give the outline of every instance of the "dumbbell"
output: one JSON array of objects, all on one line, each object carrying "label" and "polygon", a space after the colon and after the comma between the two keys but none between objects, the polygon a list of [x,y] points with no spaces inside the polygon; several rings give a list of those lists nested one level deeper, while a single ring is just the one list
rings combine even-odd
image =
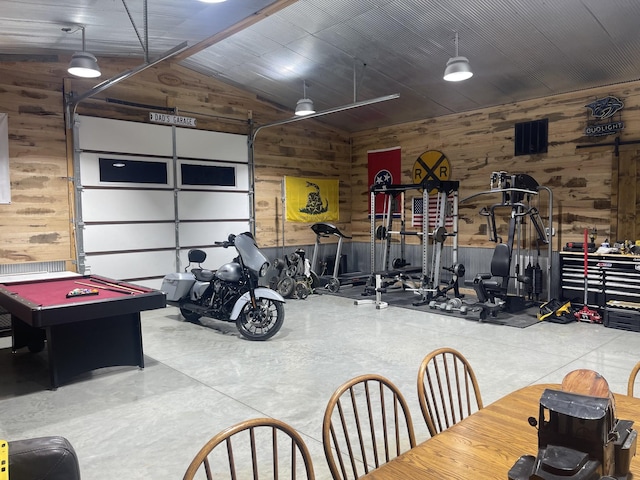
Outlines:
[{"label": "dumbbell", "polygon": [[456,297],[447,301],[445,309],[447,312],[458,311],[465,316],[469,308],[467,306],[462,304],[462,300],[461,299]]}]

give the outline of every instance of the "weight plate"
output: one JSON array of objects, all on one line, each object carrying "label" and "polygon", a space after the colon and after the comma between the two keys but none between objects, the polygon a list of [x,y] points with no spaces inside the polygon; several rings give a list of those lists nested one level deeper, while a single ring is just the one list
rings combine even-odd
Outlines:
[{"label": "weight plate", "polygon": [[295,277],[297,274],[297,266],[295,265],[291,265],[286,269],[285,274],[289,277]]},{"label": "weight plate", "polygon": [[277,289],[278,293],[284,297],[284,298],[288,298],[292,295],[295,288],[295,281],[290,277],[283,277],[278,284]]},{"label": "weight plate", "polygon": [[297,263],[298,259],[299,261],[299,256],[297,253],[293,252],[289,254],[288,258],[290,263],[292,264]]},{"label": "weight plate", "polygon": [[462,300],[459,298],[456,297],[449,300],[448,303],[453,308],[460,308],[462,305]]},{"label": "weight plate", "polygon": [[327,289],[332,293],[337,293],[339,290],[340,286],[340,282],[336,278],[332,278],[328,281],[327,285]]},{"label": "weight plate", "polygon": [[407,265],[407,261],[405,259],[395,258],[392,263],[392,267],[395,269],[399,269],[404,267]]},{"label": "weight plate", "polygon": [[447,235],[447,231],[445,227],[441,226],[434,230],[433,235],[435,242],[439,243],[443,243],[445,240]]},{"label": "weight plate", "polygon": [[303,282],[296,282],[296,296],[300,299],[306,299],[310,293],[307,284]]}]

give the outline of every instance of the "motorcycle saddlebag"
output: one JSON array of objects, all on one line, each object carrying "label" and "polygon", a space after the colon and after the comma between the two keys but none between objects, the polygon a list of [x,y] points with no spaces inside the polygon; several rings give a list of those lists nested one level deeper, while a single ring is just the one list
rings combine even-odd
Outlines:
[{"label": "motorcycle saddlebag", "polygon": [[187,273],[171,273],[165,276],[162,283],[161,289],[166,295],[168,301],[177,301],[187,295],[191,286],[195,280],[194,274],[186,272]]}]

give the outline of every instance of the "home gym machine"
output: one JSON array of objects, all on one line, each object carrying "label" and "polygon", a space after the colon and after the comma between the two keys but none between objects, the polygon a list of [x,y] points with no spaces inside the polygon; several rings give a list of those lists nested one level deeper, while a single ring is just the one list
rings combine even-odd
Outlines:
[{"label": "home gym machine", "polygon": [[[371,235],[370,258],[372,275],[376,278],[375,287],[366,286],[364,291],[375,292],[378,299],[380,292],[384,293],[389,284],[400,282],[404,290],[410,290],[421,297],[414,305],[423,305],[438,297],[446,295],[448,291],[454,290],[456,297],[461,297],[458,284],[458,278],[464,276],[464,266],[457,263],[458,245],[458,195],[459,181],[426,180],[419,184],[375,186],[371,186],[371,211],[374,212],[376,195],[385,195],[385,206],[381,225],[376,225],[376,215],[371,215]],[[423,219],[421,231],[406,231],[404,221],[404,193],[409,190],[421,190],[423,199]],[[404,256],[405,238],[408,234],[421,237],[422,255],[422,263],[421,268],[410,267]],[[400,235],[401,258],[394,259],[392,263],[393,269],[389,269],[390,246],[393,235]],[[453,238],[451,266],[442,267],[441,262],[444,241],[449,237]],[[393,200],[399,198],[401,203],[401,229],[397,231],[392,230],[393,208]],[[453,277],[447,286],[442,287],[440,283],[440,269],[450,271]],[[436,194],[434,213],[433,218],[428,207],[430,196]],[[379,263],[376,253],[376,239],[382,243],[382,258]],[[447,218],[454,229],[450,234],[446,228]]]},{"label": "home gym machine", "polygon": [[[527,174],[511,174],[501,171],[492,173],[489,191],[479,192],[460,201],[464,202],[479,196],[501,194],[501,201],[489,207],[483,207],[478,214],[486,218],[489,239],[497,244],[494,250],[491,262],[490,273],[477,273],[473,279],[464,282],[474,288],[479,303],[483,304],[484,313],[496,316],[499,311],[504,310],[513,313],[521,311],[533,305],[538,299],[542,291],[543,283],[543,270],[539,264],[541,243],[548,245],[548,254],[546,272],[546,281],[549,301],[552,268],[553,198],[551,190],[547,187],[539,185],[537,181]],[[509,216],[506,242],[498,234],[496,223],[496,211],[506,209]],[[548,192],[548,209],[547,226],[545,226],[539,211],[541,192]],[[537,254],[534,267],[531,250],[534,239],[536,244]],[[523,269],[524,258],[522,249],[525,244],[529,265]],[[530,221],[528,229],[524,228],[527,217]],[[511,280],[515,280],[515,286],[511,286]],[[515,265],[511,262],[515,256]],[[532,204],[537,200],[537,206]]]}]

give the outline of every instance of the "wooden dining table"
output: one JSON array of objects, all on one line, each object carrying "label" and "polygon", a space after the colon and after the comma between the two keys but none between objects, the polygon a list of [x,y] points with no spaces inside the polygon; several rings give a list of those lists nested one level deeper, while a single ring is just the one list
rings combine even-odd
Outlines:
[{"label": "wooden dining table", "polygon": [[[507,395],[376,469],[361,478],[368,480],[417,480],[421,479],[494,480],[508,480],[508,472],[521,455],[527,454],[537,455],[537,429],[528,424],[528,417],[538,418],[540,396],[546,388],[561,389],[559,384],[539,384],[522,388]],[[640,430],[640,399],[615,393],[616,418],[637,421],[633,429]],[[640,459],[633,458],[630,469],[634,478],[640,479]]]}]

